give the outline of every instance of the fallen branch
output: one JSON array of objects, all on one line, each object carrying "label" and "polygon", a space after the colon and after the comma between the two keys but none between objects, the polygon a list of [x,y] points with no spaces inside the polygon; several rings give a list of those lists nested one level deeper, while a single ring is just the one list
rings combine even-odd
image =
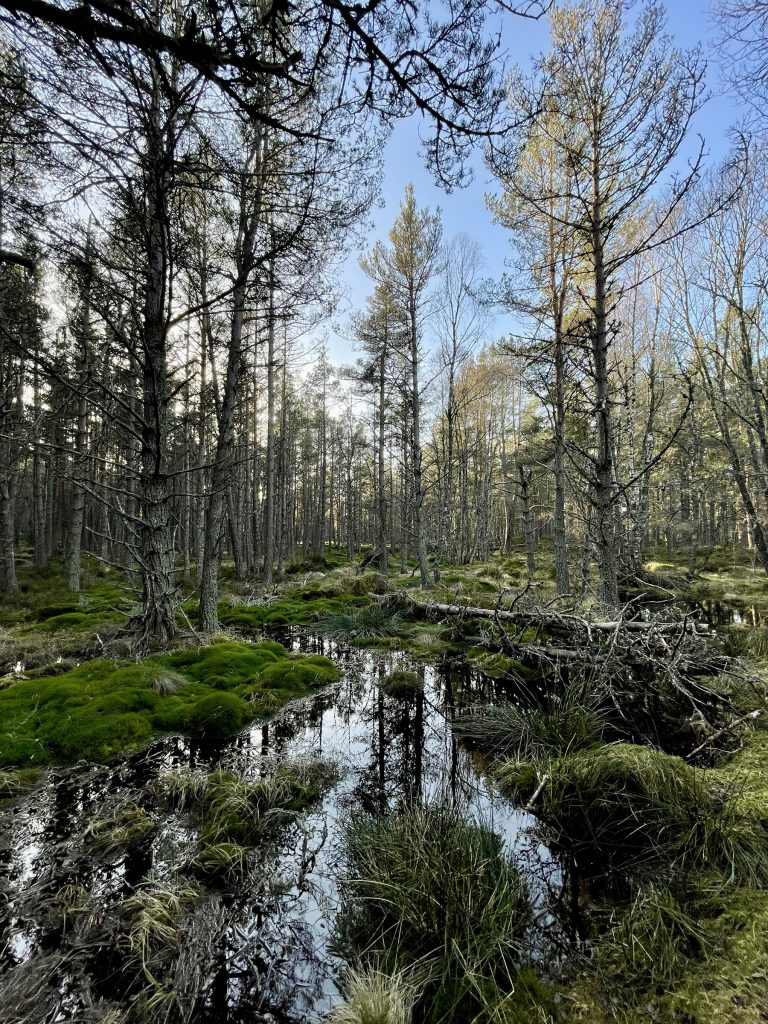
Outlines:
[{"label": "fallen branch", "polygon": [[486,608],[474,606],[421,601],[404,594],[412,609],[422,613],[499,620],[521,626],[541,627],[550,630],[614,633],[620,630],[642,633],[654,632],[658,634],[677,635],[682,632],[707,636],[709,631],[707,624],[693,622],[689,620],[678,622],[652,620],[620,619],[608,621],[592,621],[571,613],[548,612],[543,610],[519,611]]},{"label": "fallen branch", "polygon": [[549,773],[545,773],[540,780],[539,784],[524,808],[525,811],[531,811],[539,797],[543,791],[546,784],[549,778]]},{"label": "fallen branch", "polygon": [[695,749],[686,755],[686,760],[690,760],[704,749],[712,745],[719,739],[740,725],[756,720],[761,714],[761,710],[757,709],[731,722],[711,735]]}]

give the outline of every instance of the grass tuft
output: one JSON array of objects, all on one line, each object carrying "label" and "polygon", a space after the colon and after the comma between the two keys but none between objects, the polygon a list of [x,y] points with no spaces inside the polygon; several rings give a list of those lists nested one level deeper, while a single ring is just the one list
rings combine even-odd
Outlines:
[{"label": "grass tuft", "polygon": [[621,985],[641,989],[651,986],[668,986],[684,972],[689,961],[705,952],[709,945],[706,930],[670,891],[651,886],[640,891],[628,908],[614,913],[612,924],[596,945],[596,960],[601,971]]},{"label": "grass tuft", "polygon": [[201,891],[195,884],[184,880],[177,880],[168,882],[152,882],[137,890],[121,906],[129,916],[128,942],[130,951],[130,963],[141,971],[152,985],[158,985],[155,975],[168,958],[180,950],[183,939],[181,921],[186,913],[201,896]]},{"label": "grass tuft", "polygon": [[157,831],[158,823],[151,815],[138,805],[132,802],[126,804],[110,816],[96,820],[86,829],[85,838],[92,848],[106,854],[124,851],[141,845],[149,840]]},{"label": "grass tuft", "polygon": [[390,611],[378,603],[374,603],[356,609],[335,614],[321,621],[318,625],[319,632],[332,639],[344,640],[379,639],[398,636],[402,634],[404,623],[400,613]]},{"label": "grass tuft", "polygon": [[339,944],[390,972],[418,966],[430,979],[420,1001],[425,1021],[468,1020],[500,992],[513,990],[521,938],[530,918],[526,886],[504,852],[498,836],[487,827],[467,820],[456,808],[436,805],[410,808],[400,814],[381,817],[361,816],[352,822],[345,835],[349,874],[345,904],[339,926]]},{"label": "grass tuft", "polygon": [[607,722],[600,695],[579,685],[566,688],[562,693],[549,693],[541,703],[525,706],[519,703],[509,702],[470,709],[457,720],[455,727],[460,736],[494,755],[520,759],[542,759],[596,746],[601,741]]},{"label": "grass tuft", "polygon": [[411,1024],[414,1006],[421,986],[414,982],[412,973],[403,971],[388,973],[368,967],[349,971],[343,981],[344,1003],[334,1008],[326,1018],[327,1024]]}]

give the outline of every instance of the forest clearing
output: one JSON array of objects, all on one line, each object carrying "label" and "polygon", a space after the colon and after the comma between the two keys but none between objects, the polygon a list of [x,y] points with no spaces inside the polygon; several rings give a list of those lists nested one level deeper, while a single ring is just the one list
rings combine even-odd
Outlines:
[{"label": "forest clearing", "polygon": [[368,0],[141,0],[0,0],[0,1024],[662,1024],[763,1024],[768,1018],[768,380],[762,312],[768,295],[767,134],[768,3],[756,0],[684,0],[668,12],[654,0]]}]

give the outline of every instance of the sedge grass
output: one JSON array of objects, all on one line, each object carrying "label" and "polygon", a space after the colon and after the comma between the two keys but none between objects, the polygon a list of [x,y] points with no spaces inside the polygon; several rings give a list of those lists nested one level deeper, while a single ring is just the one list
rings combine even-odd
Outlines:
[{"label": "sedge grass", "polygon": [[581,685],[576,685],[548,695],[542,701],[526,704],[509,701],[470,709],[461,716],[455,724],[456,731],[465,739],[493,755],[511,758],[538,760],[596,746],[601,740],[608,723],[602,695]]},{"label": "sedge grass", "polygon": [[[681,759],[644,746],[617,743],[558,757],[539,767],[539,777],[546,778],[533,809],[544,822],[556,843],[570,847],[588,872],[630,874],[666,879],[668,884],[682,884],[695,873],[714,871],[727,882],[745,885],[768,885],[768,832],[761,820],[740,813],[737,794],[731,789],[711,785],[704,771],[693,767]],[[497,769],[501,786],[510,796],[527,799],[536,785],[537,772],[521,770],[521,761],[512,760]]]},{"label": "sedge grass", "polygon": [[340,946],[391,972],[416,967],[429,978],[420,1003],[424,1019],[432,1022],[465,1019],[462,1014],[474,1014],[501,991],[513,989],[520,952],[520,941],[530,918],[527,891],[518,871],[506,856],[498,836],[487,827],[467,820],[458,809],[442,805],[409,808],[400,814],[381,817],[361,816],[350,824],[345,835],[349,873],[345,904],[338,928]]},{"label": "sedge grass", "polygon": [[348,971],[343,983],[344,1002],[334,1008],[326,1019],[327,1024],[412,1024],[413,1011],[421,986],[414,978],[413,973],[408,971],[397,971],[390,973],[369,966]]}]

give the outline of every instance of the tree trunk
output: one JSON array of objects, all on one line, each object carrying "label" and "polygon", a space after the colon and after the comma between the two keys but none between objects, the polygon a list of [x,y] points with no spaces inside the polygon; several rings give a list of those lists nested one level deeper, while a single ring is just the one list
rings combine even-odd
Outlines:
[{"label": "tree trunk", "polygon": [[595,196],[592,213],[592,251],[594,282],[594,323],[591,340],[595,393],[595,411],[597,431],[597,452],[594,465],[593,490],[595,513],[595,533],[600,579],[600,600],[608,608],[619,607],[616,554],[612,423],[608,359],[610,343],[607,306],[607,279],[604,262],[603,241],[601,230],[602,209],[598,198],[599,180],[598,163],[594,161]]},{"label": "tree trunk", "polygon": [[430,586],[424,518],[424,502],[420,421],[421,416],[418,365],[418,334],[416,320],[415,302],[412,298],[410,306],[410,351],[411,373],[412,435],[412,453],[413,505],[417,552],[421,585],[424,589]]},{"label": "tree trunk", "polygon": [[388,341],[385,327],[385,333],[379,356],[378,397],[377,476],[377,496],[378,562],[380,571],[386,574],[388,570],[388,554],[386,477],[385,456],[386,430],[386,366],[388,350]]},{"label": "tree trunk", "polygon": [[83,462],[87,448],[87,400],[81,396],[78,400],[75,442],[75,455],[73,467],[73,480],[72,503],[68,535],[66,560],[67,566],[67,583],[69,592],[78,593],[81,587],[81,550],[86,500],[85,489],[79,479],[84,470]]},{"label": "tree trunk", "polygon": [[553,521],[553,530],[556,588],[558,596],[570,593],[567,534],[565,522],[565,496],[566,492],[565,463],[565,348],[560,324],[558,322],[555,341],[555,396],[554,419],[555,448],[554,453],[554,485],[555,491]]},{"label": "tree trunk", "polygon": [[274,380],[275,346],[274,280],[270,273],[268,320],[267,343],[267,432],[265,498],[264,523],[264,554],[263,577],[266,585],[271,585],[273,578],[273,569],[275,557],[275,432],[274,428],[275,406],[275,384]]},{"label": "tree trunk", "polygon": [[142,646],[165,645],[176,633],[173,573],[173,540],[171,524],[171,497],[166,462],[169,450],[168,437],[168,412],[171,396],[167,359],[167,325],[164,317],[169,267],[167,188],[172,168],[172,154],[169,150],[158,98],[159,86],[156,81],[153,85],[150,129],[147,140],[146,199],[146,271],[143,319],[142,408],[142,440],[140,462],[140,494],[142,519],[139,538],[139,555],[142,573],[143,605],[138,627],[139,641]]}]

